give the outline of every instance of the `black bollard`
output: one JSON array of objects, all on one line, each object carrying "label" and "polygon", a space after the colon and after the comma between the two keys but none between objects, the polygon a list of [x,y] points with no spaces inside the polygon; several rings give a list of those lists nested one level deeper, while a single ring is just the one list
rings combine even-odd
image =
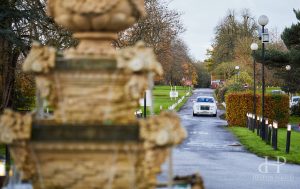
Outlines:
[{"label": "black bollard", "polygon": [[274,121],[273,123],[272,136],[272,146],[274,150],[277,150],[277,136],[278,122]]},{"label": "black bollard", "polygon": [[256,126],[257,132],[257,136],[260,136],[260,117],[258,116],[257,115],[256,124],[257,122]]},{"label": "black bollard", "polygon": [[250,127],[249,122],[249,113],[247,113],[246,116],[246,126],[249,130]]},{"label": "black bollard", "polygon": [[271,144],[272,132],[272,126],[271,123],[268,127],[268,131],[267,144],[271,145],[269,144]]},{"label": "black bollard", "polygon": [[269,119],[265,118],[265,122],[264,135],[264,140],[267,144],[268,138],[268,120]]},{"label": "black bollard", "polygon": [[252,114],[249,113],[248,116],[248,120],[249,128],[247,129],[252,130]]},{"label": "black bollard", "polygon": [[263,121],[261,116],[259,121],[260,123],[260,133],[259,134],[261,135],[259,135],[263,141],[264,139],[264,126]]},{"label": "black bollard", "polygon": [[291,136],[291,125],[287,125],[287,131],[286,146],[286,153],[288,154],[290,150],[290,146]]},{"label": "black bollard", "polygon": [[247,126],[249,130],[252,130],[252,115],[253,114],[249,113],[247,115]]},{"label": "black bollard", "polygon": [[255,132],[256,122],[256,116],[254,113],[252,116],[252,132],[254,133]]}]

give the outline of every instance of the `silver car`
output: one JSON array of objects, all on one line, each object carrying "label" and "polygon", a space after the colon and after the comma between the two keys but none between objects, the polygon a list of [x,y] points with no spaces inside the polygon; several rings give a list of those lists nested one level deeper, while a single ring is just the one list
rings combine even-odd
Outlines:
[{"label": "silver car", "polygon": [[299,103],[300,99],[300,96],[293,96],[290,101],[290,108],[291,108]]},{"label": "silver car", "polygon": [[217,106],[216,102],[214,98],[209,96],[198,96],[196,100],[193,105],[193,116],[200,115],[211,115],[215,117],[217,116]]}]

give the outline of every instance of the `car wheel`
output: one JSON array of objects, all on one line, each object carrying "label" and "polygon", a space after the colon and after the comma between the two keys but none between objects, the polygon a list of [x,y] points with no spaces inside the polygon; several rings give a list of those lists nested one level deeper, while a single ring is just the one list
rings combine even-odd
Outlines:
[{"label": "car wheel", "polygon": [[193,111],[193,115],[195,118],[196,115]]},{"label": "car wheel", "polygon": [[217,117],[217,111],[214,115],[213,113],[213,117]]}]

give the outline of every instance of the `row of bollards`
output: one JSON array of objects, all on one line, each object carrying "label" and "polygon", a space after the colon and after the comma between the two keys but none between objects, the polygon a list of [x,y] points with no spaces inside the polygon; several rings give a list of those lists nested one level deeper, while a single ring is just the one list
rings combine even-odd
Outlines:
[{"label": "row of bollards", "polygon": [[[258,136],[269,145],[271,145],[274,150],[278,150],[278,122],[274,120],[272,124],[271,125],[266,117],[265,120],[265,124],[262,123],[262,117],[259,116],[251,113],[247,113],[246,119],[246,124],[248,129],[254,133],[256,132],[257,136]],[[291,137],[291,125],[287,125],[287,129],[286,146],[286,153],[289,153],[290,149]]]}]

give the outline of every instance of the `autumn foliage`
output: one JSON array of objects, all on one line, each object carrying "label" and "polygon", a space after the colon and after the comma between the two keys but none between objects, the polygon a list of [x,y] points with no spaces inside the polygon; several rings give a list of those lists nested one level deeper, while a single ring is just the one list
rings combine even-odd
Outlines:
[{"label": "autumn foliage", "polygon": [[289,110],[289,99],[288,95],[266,95],[266,100],[265,107],[266,117],[270,119],[271,123],[274,120],[278,121],[279,125],[279,127],[284,128],[285,128],[289,121],[289,115],[290,117]]},{"label": "autumn foliage", "polygon": [[[245,126],[246,124],[246,120],[245,115],[246,117],[247,112],[252,112],[253,110],[253,94],[249,93],[231,93],[226,96],[225,100],[226,104],[226,117],[229,125],[232,126],[238,125],[239,126]],[[260,110],[260,96],[256,95],[257,101],[257,110]]]},{"label": "autumn foliage", "polygon": [[[229,126],[246,126],[246,114],[249,112],[253,112],[253,93],[231,93],[226,96],[226,116]],[[288,124],[289,118],[289,97],[286,95],[265,95],[265,117],[269,119],[269,123],[272,123],[274,119],[279,122],[279,127],[284,127]],[[257,95],[256,98],[257,115],[261,115],[261,95]]]}]

